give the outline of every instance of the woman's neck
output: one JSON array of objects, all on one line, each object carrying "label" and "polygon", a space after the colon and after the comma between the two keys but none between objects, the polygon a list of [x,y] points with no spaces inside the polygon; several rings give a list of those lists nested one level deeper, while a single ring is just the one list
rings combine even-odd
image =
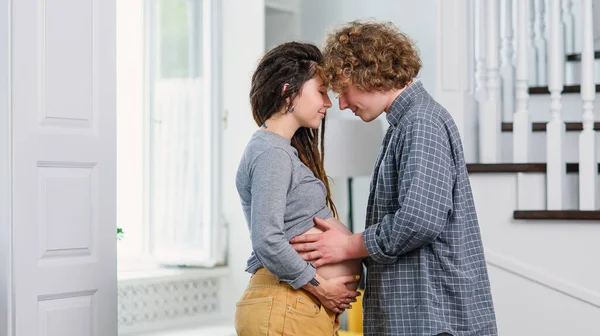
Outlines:
[{"label": "woman's neck", "polygon": [[270,118],[264,122],[261,126],[261,130],[273,132],[286,138],[291,140],[296,131],[298,130],[299,126],[291,116],[283,115],[279,115]]}]

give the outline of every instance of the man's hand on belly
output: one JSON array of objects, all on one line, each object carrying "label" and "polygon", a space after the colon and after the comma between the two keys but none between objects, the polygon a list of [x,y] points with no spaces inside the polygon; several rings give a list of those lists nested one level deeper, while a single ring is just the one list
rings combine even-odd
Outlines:
[{"label": "man's hand on belly", "polygon": [[[336,263],[354,258],[349,256],[347,252],[350,251],[349,244],[351,234],[348,230],[347,234],[336,227],[338,225],[345,226],[335,218],[326,219],[314,218],[315,222],[319,228],[323,230],[323,233],[315,234],[305,234],[292,238],[291,243],[293,248],[298,252],[303,259],[312,263],[316,268],[324,265]],[[333,223],[329,221],[338,221]]]}]

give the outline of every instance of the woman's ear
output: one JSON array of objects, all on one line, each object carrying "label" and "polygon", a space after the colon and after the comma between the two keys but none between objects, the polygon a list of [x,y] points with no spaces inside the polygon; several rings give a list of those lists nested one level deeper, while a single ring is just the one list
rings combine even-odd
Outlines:
[{"label": "woman's ear", "polygon": [[286,93],[285,92],[289,86],[289,83],[285,83],[282,88],[281,94],[282,96]]},{"label": "woman's ear", "polygon": [[[283,86],[281,93],[282,97],[284,95],[286,91],[289,86],[289,83],[285,83]],[[286,97],[286,101],[285,99],[287,105],[288,105],[292,102],[291,101],[289,97],[287,99]]]}]

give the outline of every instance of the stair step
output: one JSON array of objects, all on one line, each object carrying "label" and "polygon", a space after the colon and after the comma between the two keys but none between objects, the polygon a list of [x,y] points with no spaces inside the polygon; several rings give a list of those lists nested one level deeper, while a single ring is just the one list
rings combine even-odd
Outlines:
[{"label": "stair step", "polygon": [[[579,62],[581,61],[581,53],[575,53],[573,54],[568,54],[566,59],[568,60],[566,61]],[[595,51],[594,54],[594,59],[600,59],[600,51]]]},{"label": "stair step", "polygon": [[[547,86],[542,86],[538,87],[529,87],[529,94],[550,94],[549,87]],[[574,93],[580,93],[581,89],[581,85],[565,85],[562,92],[563,94]],[[600,84],[596,84],[595,89],[596,92],[600,92]]]},{"label": "stair step", "polygon": [[[572,131],[583,131],[583,124],[580,122],[565,122],[567,132]],[[547,124],[546,122],[532,122],[532,132],[546,132],[546,128]],[[513,132],[513,122],[503,122],[501,125],[502,132]],[[600,131],[600,122],[594,122],[594,131]]]},{"label": "stair step", "polygon": [[[467,165],[467,169],[470,174],[475,173],[546,173],[547,169],[547,163],[497,163],[493,164],[471,163]],[[579,163],[566,163],[566,173],[579,173]],[[598,164],[598,171],[600,174],[600,164]]]},{"label": "stair step", "polygon": [[592,211],[570,210],[556,210],[552,211],[548,210],[516,210],[513,214],[513,218],[519,220],[591,220],[596,221],[600,220],[600,211]]}]

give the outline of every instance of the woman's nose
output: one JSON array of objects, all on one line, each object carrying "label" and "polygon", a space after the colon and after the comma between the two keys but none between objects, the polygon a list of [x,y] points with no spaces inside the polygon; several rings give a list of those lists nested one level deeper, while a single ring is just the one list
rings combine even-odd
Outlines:
[{"label": "woman's nose", "polygon": [[324,97],[324,105],[327,109],[328,108],[332,107],[332,103],[330,99],[328,94],[325,94]]}]

